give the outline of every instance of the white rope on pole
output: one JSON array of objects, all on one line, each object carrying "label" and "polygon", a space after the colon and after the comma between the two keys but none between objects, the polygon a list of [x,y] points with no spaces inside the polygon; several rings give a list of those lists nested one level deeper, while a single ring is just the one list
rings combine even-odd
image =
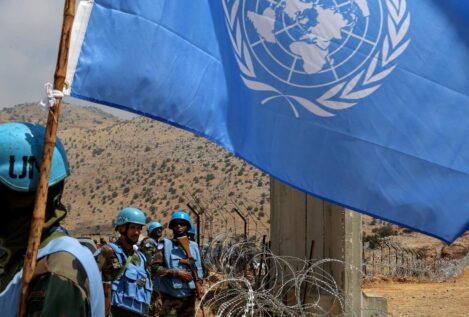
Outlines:
[{"label": "white rope on pole", "polygon": [[44,85],[46,96],[40,101],[39,105],[44,108],[47,112],[50,108],[53,108],[56,102],[56,98],[63,98],[64,95],[62,91],[56,90],[53,89],[53,85],[49,82]]}]

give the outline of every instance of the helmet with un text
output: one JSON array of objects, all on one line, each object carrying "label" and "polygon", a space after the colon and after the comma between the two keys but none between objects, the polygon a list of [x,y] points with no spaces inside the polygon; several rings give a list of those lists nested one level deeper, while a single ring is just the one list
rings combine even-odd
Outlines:
[{"label": "helmet with un text", "polygon": [[[45,137],[45,128],[37,124],[21,122],[9,123],[0,124],[0,183],[12,190],[23,192],[31,192],[35,191],[38,185]],[[52,158],[49,180],[49,187],[59,183],[67,177],[70,173],[66,152],[59,138],[57,138]]]}]

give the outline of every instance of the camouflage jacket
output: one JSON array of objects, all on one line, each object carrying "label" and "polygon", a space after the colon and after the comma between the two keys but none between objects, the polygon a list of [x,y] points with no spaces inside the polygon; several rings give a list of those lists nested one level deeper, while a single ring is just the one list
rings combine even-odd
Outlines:
[{"label": "camouflage jacket", "polygon": [[98,251],[95,257],[98,267],[102,274],[103,282],[107,282],[112,281],[117,279],[121,266],[117,257],[117,256],[113,250],[109,245],[103,245]]},{"label": "camouflage jacket", "polygon": [[48,316],[75,317],[73,316],[89,316],[90,307],[89,298],[89,286],[86,272],[79,261],[72,255],[67,252],[56,252],[38,261],[34,277],[27,300],[27,316],[31,317]]},{"label": "camouflage jacket", "polygon": [[[160,246],[151,252],[153,253],[153,254],[151,262],[151,268],[150,273],[151,271],[152,276],[167,277],[177,277],[178,273],[178,270],[176,269],[167,268],[165,264],[164,257],[164,249],[163,244],[158,244],[162,246],[160,248]],[[173,239],[172,241],[177,244],[180,243],[176,240],[178,239]]]},{"label": "camouflage jacket", "polygon": [[[116,254],[112,248],[108,245],[104,245],[97,253],[95,257],[98,265],[99,270],[102,272],[103,282],[107,282],[112,281],[119,279],[121,273],[122,265],[120,264]],[[132,263],[139,267],[140,264],[140,257],[136,256],[131,258]],[[120,240],[119,240],[114,243],[122,247]]]},{"label": "camouflage jacket", "polygon": [[[155,260],[156,260],[158,251],[157,244],[158,246],[158,241],[156,241],[156,244],[150,241],[148,237],[141,241],[140,246],[140,250],[144,253],[147,260],[147,269],[150,273],[153,279],[156,275],[156,274],[158,266]],[[153,241],[155,241],[154,238]]]}]

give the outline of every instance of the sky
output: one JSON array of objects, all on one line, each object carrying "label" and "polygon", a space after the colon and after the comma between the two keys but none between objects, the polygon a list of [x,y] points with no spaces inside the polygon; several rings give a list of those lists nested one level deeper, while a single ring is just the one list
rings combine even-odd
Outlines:
[{"label": "sky", "polygon": [[[8,107],[27,102],[38,102],[45,96],[44,83],[52,82],[56,64],[63,16],[63,11],[65,0],[0,0],[0,108]],[[133,117],[133,114],[104,106],[97,106],[102,109],[123,118]],[[67,96],[64,101],[71,103],[83,105],[96,105]]]}]

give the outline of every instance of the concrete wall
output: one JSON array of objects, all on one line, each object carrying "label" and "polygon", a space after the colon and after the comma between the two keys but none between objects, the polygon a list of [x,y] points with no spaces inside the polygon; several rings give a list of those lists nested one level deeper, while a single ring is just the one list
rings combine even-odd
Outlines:
[{"label": "concrete wall", "polygon": [[361,284],[362,229],[361,215],[338,206],[313,197],[271,178],[271,235],[272,251],[276,254],[309,259],[311,243],[314,239],[313,259],[324,259],[329,258],[341,260],[349,265],[345,266],[339,263],[328,264],[324,269],[328,271],[347,295],[347,300],[350,305],[345,312],[347,316],[362,316],[367,317],[385,315],[387,308],[386,300],[381,298],[369,298],[362,295]]}]

